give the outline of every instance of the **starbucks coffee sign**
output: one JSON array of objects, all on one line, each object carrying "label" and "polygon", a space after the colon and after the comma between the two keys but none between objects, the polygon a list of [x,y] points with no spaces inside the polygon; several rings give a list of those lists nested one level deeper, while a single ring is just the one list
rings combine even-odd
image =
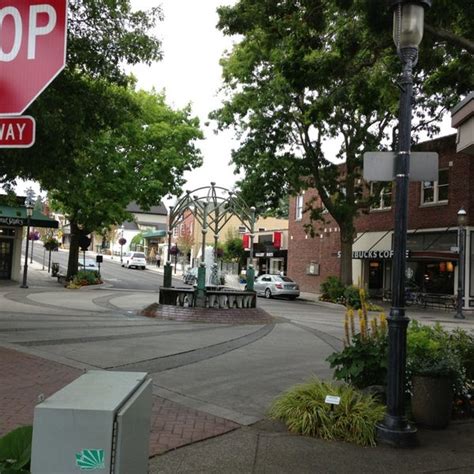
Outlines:
[{"label": "starbucks coffee sign", "polygon": [[[392,259],[394,254],[394,250],[360,250],[352,252],[352,259],[373,259],[377,260],[386,259]],[[410,250],[406,250],[406,258],[409,258],[410,254]],[[338,251],[337,257],[340,258],[341,256],[341,251]]]}]

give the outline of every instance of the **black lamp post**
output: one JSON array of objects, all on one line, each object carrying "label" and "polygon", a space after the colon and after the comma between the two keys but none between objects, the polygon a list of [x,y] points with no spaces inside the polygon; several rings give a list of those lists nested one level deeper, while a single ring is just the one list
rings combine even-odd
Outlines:
[{"label": "black lamp post", "polygon": [[465,238],[465,231],[464,227],[466,223],[467,219],[467,214],[463,207],[457,212],[458,220],[458,242],[459,254],[458,277],[457,303],[456,308],[456,313],[453,318],[460,319],[465,319],[465,315],[463,313],[464,282],[465,264],[464,246]]},{"label": "black lamp post", "polygon": [[405,413],[404,395],[406,359],[406,338],[409,319],[405,314],[405,285],[408,195],[410,163],[413,78],[412,71],[417,62],[419,45],[423,36],[424,10],[431,6],[431,0],[391,0],[391,7],[393,11],[393,38],[404,69],[400,83],[401,93],[400,100],[398,153],[395,166],[396,196],[395,205],[393,273],[392,278],[392,305],[388,322],[388,343],[387,410],[384,420],[377,425],[377,439],[381,442],[396,447],[410,447],[416,444],[416,428],[409,425]]},{"label": "black lamp post", "polygon": [[25,256],[23,274],[23,280],[21,288],[28,288],[27,282],[28,262],[29,243],[30,231],[31,217],[33,212],[34,204],[33,200],[34,198],[34,192],[30,187],[26,192],[25,206],[26,210],[27,218],[27,224],[26,243]]}]

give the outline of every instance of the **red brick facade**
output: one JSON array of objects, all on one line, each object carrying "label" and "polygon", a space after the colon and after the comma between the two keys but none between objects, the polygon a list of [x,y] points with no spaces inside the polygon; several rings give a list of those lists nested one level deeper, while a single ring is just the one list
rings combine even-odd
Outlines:
[{"label": "red brick facade", "polygon": [[[439,169],[447,169],[449,178],[448,202],[421,204],[421,182],[410,183],[408,225],[409,230],[450,228],[457,229],[457,212],[462,206],[468,212],[468,224],[474,222],[474,159],[467,154],[456,153],[455,134],[419,144],[414,150],[419,151],[434,151],[439,153]],[[319,292],[320,283],[330,275],[339,275],[339,260],[336,254],[340,248],[338,227],[328,213],[324,223],[315,223],[315,231],[319,234],[312,238],[306,235],[303,225],[309,223],[308,215],[304,214],[300,221],[295,220],[296,210],[296,198],[290,198],[289,227],[288,275],[299,283],[302,291]],[[357,233],[392,230],[394,225],[394,203],[395,191],[392,195],[392,208],[384,210],[376,210],[360,214],[356,221]],[[319,275],[308,274],[308,267],[312,262],[320,263]],[[313,188],[304,193],[304,205],[318,194]]]}]

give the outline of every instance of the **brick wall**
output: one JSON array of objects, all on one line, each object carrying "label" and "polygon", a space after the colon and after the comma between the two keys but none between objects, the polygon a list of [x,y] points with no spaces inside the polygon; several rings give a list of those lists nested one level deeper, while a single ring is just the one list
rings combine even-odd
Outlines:
[{"label": "brick wall", "polygon": [[[308,213],[303,213],[302,221],[295,221],[296,207],[296,198],[290,198],[289,222],[288,267],[288,276],[298,282],[302,292],[319,292],[320,283],[331,275],[339,275],[340,259],[336,257],[340,247],[340,237],[339,228],[330,214],[325,214],[325,222],[314,222],[315,238],[305,232],[304,225],[309,223]],[[320,268],[320,275],[312,275],[307,273],[308,265],[312,262],[319,264]],[[313,188],[304,193],[304,206],[317,194]]]},{"label": "brick wall", "polygon": [[[462,206],[467,210],[469,224],[474,226],[474,167],[473,158],[468,155],[455,152],[455,134],[427,142],[422,143],[415,147],[413,151],[434,151],[439,153],[440,158],[439,165],[440,169],[449,169],[448,203],[421,205],[421,183],[417,182],[411,183],[409,189],[408,229],[421,229],[457,227],[457,212]],[[295,221],[296,207],[296,197],[290,200],[288,260],[288,275],[299,283],[302,291],[319,292],[320,283],[330,275],[339,275],[339,260],[336,253],[340,250],[339,230],[331,216],[326,214],[325,223],[315,223],[315,229],[318,234],[314,239],[306,234],[303,226],[310,222],[305,212],[301,221]],[[357,232],[364,232],[392,230],[394,226],[394,206],[395,192],[392,194],[392,208],[388,210],[379,210],[361,214],[356,221]],[[307,267],[312,262],[320,263],[320,276],[307,275]],[[315,189],[305,191],[304,198],[305,205],[313,198],[318,198]]]}]

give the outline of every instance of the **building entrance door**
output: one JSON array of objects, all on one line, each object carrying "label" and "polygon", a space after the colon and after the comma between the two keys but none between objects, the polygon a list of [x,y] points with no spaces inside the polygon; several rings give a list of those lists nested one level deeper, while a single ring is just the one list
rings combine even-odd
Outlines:
[{"label": "building entrance door", "polygon": [[0,279],[11,279],[11,273],[13,250],[13,240],[0,239]]},{"label": "building entrance door", "polygon": [[368,283],[369,291],[369,295],[372,297],[383,297],[383,265],[381,261],[369,261],[369,279]]}]

